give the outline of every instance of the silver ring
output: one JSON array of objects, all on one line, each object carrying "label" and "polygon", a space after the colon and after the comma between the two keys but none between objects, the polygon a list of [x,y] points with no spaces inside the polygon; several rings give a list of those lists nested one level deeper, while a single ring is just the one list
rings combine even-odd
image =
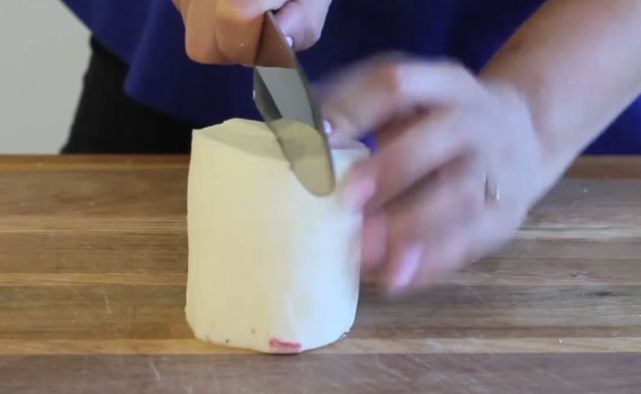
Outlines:
[{"label": "silver ring", "polygon": [[486,203],[497,203],[500,199],[500,191],[496,182],[492,179],[486,174],[484,181],[484,195]]}]

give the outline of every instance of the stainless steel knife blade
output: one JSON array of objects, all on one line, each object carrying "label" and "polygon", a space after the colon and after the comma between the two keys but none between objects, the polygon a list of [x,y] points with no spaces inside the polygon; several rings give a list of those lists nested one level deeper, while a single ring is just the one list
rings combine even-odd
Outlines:
[{"label": "stainless steel knife blade", "polygon": [[254,100],[259,111],[267,124],[276,136],[285,156],[290,163],[295,174],[304,187],[312,193],[320,196],[329,194],[334,190],[335,184],[334,169],[328,144],[319,110],[310,92],[307,79],[296,57],[276,23],[272,13],[268,12],[265,16],[260,41],[258,47],[253,76]]}]

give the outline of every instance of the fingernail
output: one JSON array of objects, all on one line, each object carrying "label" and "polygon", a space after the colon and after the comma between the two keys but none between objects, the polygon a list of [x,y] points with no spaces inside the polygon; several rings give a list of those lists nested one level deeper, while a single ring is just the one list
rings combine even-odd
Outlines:
[{"label": "fingernail", "polygon": [[370,152],[375,152],[377,149],[377,142],[375,136],[372,134],[368,134],[363,137],[359,140],[369,149]]},{"label": "fingernail", "polygon": [[423,255],[421,246],[416,246],[410,247],[404,251],[400,258],[400,260],[396,265],[396,269],[392,274],[389,283],[389,292],[393,294],[398,294],[408,287],[411,283],[418,268]]},{"label": "fingernail", "polygon": [[355,176],[351,176],[344,189],[341,196],[342,203],[351,208],[359,210],[364,208],[367,203],[375,193],[376,186],[374,177],[363,175],[357,175]]},{"label": "fingernail", "polygon": [[325,119],[324,121],[323,119],[323,125],[325,134],[329,135],[333,133],[333,128],[332,123]]},{"label": "fingernail", "polygon": [[293,48],[293,38],[289,36],[286,36],[285,38],[287,43],[290,48]]}]

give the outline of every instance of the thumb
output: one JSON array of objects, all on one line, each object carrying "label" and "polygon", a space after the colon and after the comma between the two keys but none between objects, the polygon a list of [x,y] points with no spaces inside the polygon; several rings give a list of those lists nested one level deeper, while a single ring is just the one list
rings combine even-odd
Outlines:
[{"label": "thumb", "polygon": [[320,38],[327,14],[330,2],[329,0],[289,0],[276,14],[276,19],[285,36],[293,41],[293,48],[297,51],[308,49],[316,43]]}]

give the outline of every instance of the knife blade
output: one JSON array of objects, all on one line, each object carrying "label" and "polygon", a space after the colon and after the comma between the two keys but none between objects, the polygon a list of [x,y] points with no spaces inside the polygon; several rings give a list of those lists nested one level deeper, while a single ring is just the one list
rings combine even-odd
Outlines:
[{"label": "knife blade", "polygon": [[289,46],[283,34],[278,27],[272,12],[267,12],[264,18],[263,27],[257,51],[253,74],[254,101],[265,122],[275,135],[285,156],[289,162],[294,173],[303,186],[313,194],[323,196],[331,193],[335,186],[334,169],[328,143],[319,109],[310,92],[308,81],[293,51]]}]

